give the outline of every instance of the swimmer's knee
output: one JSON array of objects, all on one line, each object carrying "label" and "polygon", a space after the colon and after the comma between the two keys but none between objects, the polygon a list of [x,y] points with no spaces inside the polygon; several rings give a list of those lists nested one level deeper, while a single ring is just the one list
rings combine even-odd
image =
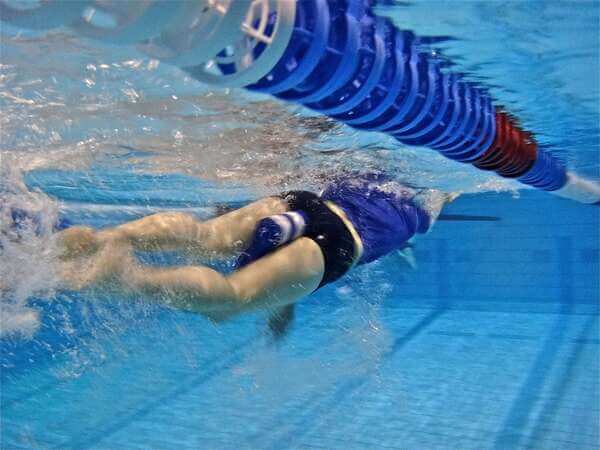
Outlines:
[{"label": "swimmer's knee", "polygon": [[164,212],[166,213],[161,213],[151,216],[152,220],[152,227],[162,235],[167,235],[184,232],[184,230],[192,230],[197,226],[199,222],[193,215],[182,212]]}]

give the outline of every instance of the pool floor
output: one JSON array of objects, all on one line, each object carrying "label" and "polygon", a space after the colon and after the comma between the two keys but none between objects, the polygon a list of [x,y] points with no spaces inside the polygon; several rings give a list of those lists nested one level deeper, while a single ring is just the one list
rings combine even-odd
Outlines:
[{"label": "pool floor", "polygon": [[[153,328],[131,329],[121,335],[117,343],[122,353],[113,352],[103,361],[97,359],[79,376],[61,374],[58,368],[73,365],[73,355],[63,357],[71,361],[54,361],[2,385],[2,448],[124,449],[223,448],[276,449],[284,448],[361,449],[452,448],[471,449],[494,448],[597,448],[599,436],[598,315],[582,313],[517,313],[395,306],[386,311],[386,326],[395,329],[377,361],[366,361],[355,355],[346,362],[336,354],[348,334],[334,327],[307,343],[302,335],[319,331],[312,326],[296,327],[285,343],[275,347],[255,332],[240,333],[240,327],[227,326],[217,331],[201,319],[182,313],[177,321],[163,319],[157,342],[151,346]],[[110,338],[95,345],[111,349]],[[310,314],[305,307],[300,315]],[[201,359],[197,354],[212,355]]]},{"label": "pool floor", "polygon": [[[3,449],[451,449],[599,449],[600,393],[599,378],[598,211],[537,193],[524,193],[519,200],[507,194],[467,196],[452,204],[449,213],[498,215],[502,221],[485,223],[439,222],[433,232],[419,240],[415,249],[419,269],[407,272],[395,255],[357,269],[347,277],[300,302],[295,323],[287,338],[274,344],[265,333],[265,315],[255,313],[216,327],[198,315],[139,305],[125,299],[66,296],[51,304],[41,303],[44,321],[35,345],[2,343],[3,361],[14,362],[2,370],[1,445]],[[93,315],[74,314],[76,307],[98,311],[96,321],[84,322]],[[43,336],[53,328],[61,329],[62,337],[53,343]],[[63,315],[74,319],[70,327],[61,322]]]}]

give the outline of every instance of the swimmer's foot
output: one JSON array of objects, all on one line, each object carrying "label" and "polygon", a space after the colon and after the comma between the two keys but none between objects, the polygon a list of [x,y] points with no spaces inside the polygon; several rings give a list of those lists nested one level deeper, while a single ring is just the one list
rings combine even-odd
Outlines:
[{"label": "swimmer's foot", "polygon": [[94,229],[87,227],[81,227],[72,227],[60,233],[59,240],[62,250],[60,257],[65,260],[78,258],[95,254],[100,248],[100,242]]},{"label": "swimmer's foot", "polygon": [[100,283],[110,283],[123,284],[123,275],[126,269],[136,263],[130,246],[124,245],[107,244],[95,255],[88,257],[81,257],[68,261],[64,262],[60,272],[61,277],[68,288],[75,290],[81,290]]},{"label": "swimmer's foot", "polygon": [[59,243],[62,248],[61,259],[65,260],[83,257],[91,256],[95,254],[107,245],[128,245],[122,234],[115,230],[96,230],[92,228],[83,226],[75,226],[67,229],[59,233]]}]

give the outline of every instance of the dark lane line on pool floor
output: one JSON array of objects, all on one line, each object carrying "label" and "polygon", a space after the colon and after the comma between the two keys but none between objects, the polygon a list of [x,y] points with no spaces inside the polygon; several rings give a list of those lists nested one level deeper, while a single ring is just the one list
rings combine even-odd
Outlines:
[{"label": "dark lane line on pool floor", "polygon": [[[527,447],[535,447],[542,440],[543,434],[548,430],[544,427],[544,423],[550,422],[556,416],[556,412],[563,400],[570,383],[574,378],[576,371],[576,366],[580,362],[585,345],[585,342],[598,322],[598,316],[589,318],[582,328],[578,339],[566,342],[575,344],[561,375],[557,379],[555,385],[551,390],[553,394],[542,408],[541,412],[527,442]],[[591,445],[598,442],[596,435],[596,440],[588,443]],[[578,433],[581,438],[583,433]]]},{"label": "dark lane line on pool floor", "polygon": [[[372,379],[373,373],[360,377],[354,377],[344,383],[328,398],[315,397],[307,399],[297,410],[302,411],[299,419],[289,431],[274,438],[273,430],[269,428],[267,432],[268,436],[259,431],[249,438],[250,445],[256,448],[264,448],[265,442],[272,440],[274,449],[278,449],[281,442],[286,442],[290,448],[301,444],[300,440],[313,429],[310,425],[315,416],[322,416],[333,410],[337,404],[357,391]],[[423,334],[426,329],[448,311],[451,304],[447,297],[449,279],[447,270],[448,250],[446,239],[438,239],[437,244],[437,277],[438,294],[441,301],[435,308],[395,340],[391,348],[381,356],[382,361],[388,360],[419,335]]]},{"label": "dark lane line on pool floor", "polygon": [[160,406],[192,390],[200,385],[205,383],[233,365],[241,361],[243,357],[247,354],[246,350],[252,346],[254,342],[250,342],[235,346],[226,353],[230,355],[226,360],[221,360],[217,358],[213,360],[211,365],[204,372],[197,376],[192,376],[185,380],[178,382],[176,387],[166,393],[143,404],[134,411],[128,412],[104,425],[96,428],[88,433],[82,433],[82,437],[73,439],[67,443],[56,447],[56,450],[61,450],[66,448],[71,449],[82,450],[96,447],[101,442],[132,423],[147,415]]},{"label": "dark lane line on pool floor", "polygon": [[[338,404],[355,393],[371,380],[373,373],[359,377],[355,377],[345,382],[327,398],[313,397],[296,409],[303,412],[300,417],[286,433],[275,438],[271,428],[268,432],[268,436],[258,433],[250,439],[251,446],[264,445],[265,440],[270,440],[274,444],[269,448],[278,449],[281,442],[286,442],[290,448],[303,445],[301,439],[313,430],[311,424],[316,416],[323,416],[335,409]],[[447,311],[444,307],[440,308],[429,313],[404,334],[396,339],[392,347],[382,356],[382,360],[386,360],[392,357],[415,338],[420,335],[433,323]]]},{"label": "dark lane line on pool floor", "polygon": [[[505,419],[498,432],[493,446],[494,450],[503,450],[507,448],[518,448],[527,436],[522,433],[531,419],[533,410],[544,386],[548,380],[552,369],[556,365],[559,346],[564,344],[565,335],[569,325],[572,321],[572,315],[558,316],[552,328],[549,332],[518,393],[513,400],[512,405]],[[560,304],[563,311],[569,312],[573,306],[571,291],[571,284],[572,238],[567,238],[557,239],[558,251],[562,260],[557,263],[560,276],[561,290]]]}]

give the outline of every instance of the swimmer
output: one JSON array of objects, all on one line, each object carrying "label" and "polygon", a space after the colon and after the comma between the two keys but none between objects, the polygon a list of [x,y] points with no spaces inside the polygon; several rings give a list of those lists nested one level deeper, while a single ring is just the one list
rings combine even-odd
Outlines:
[{"label": "swimmer", "polygon": [[[415,234],[428,232],[445,204],[458,196],[434,190],[417,191],[379,176],[361,178],[345,179],[331,184],[319,194],[306,191],[293,191],[259,200],[244,207],[203,222],[181,212],[159,213],[109,229],[95,230],[85,227],[72,227],[60,233],[59,240],[62,244],[63,275],[70,288],[81,289],[100,282],[110,282],[124,289],[141,292],[177,308],[200,313],[216,321],[224,320],[247,311],[263,308],[280,312],[286,322],[293,313],[290,305],[324,286],[337,280],[357,265],[371,262],[393,251],[403,249]],[[225,257],[237,256],[236,270],[227,276],[205,266],[171,267],[152,267],[139,263],[134,255],[134,251],[160,251],[183,250],[192,254],[217,255]],[[277,329],[276,319],[271,325]]]}]

